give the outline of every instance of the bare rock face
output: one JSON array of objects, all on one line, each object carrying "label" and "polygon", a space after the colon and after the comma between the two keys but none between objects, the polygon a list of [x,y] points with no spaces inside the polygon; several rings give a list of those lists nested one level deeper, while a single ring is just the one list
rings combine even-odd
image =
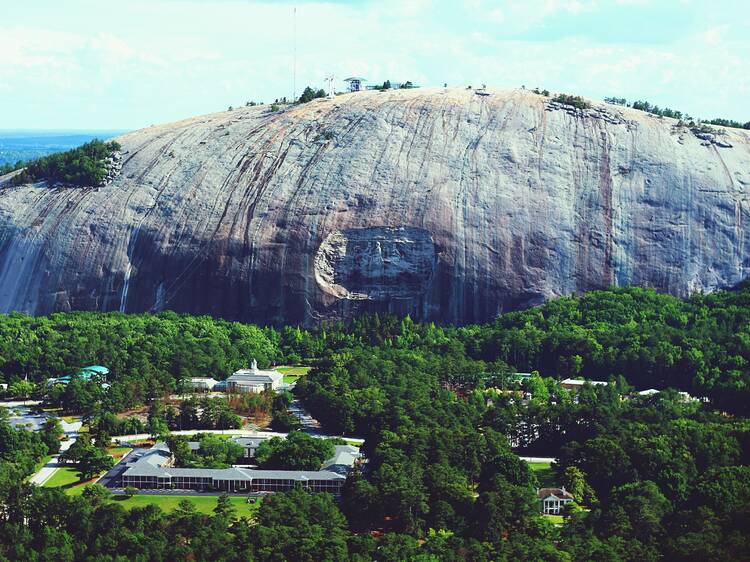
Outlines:
[{"label": "bare rock face", "polygon": [[506,310],[537,304],[549,298],[607,286],[631,284],[654,287],[680,296],[736,284],[750,271],[750,136],[747,131],[717,128],[719,134],[708,140],[668,119],[658,119],[638,111],[602,104],[581,111],[524,90],[492,91],[481,97],[468,90],[416,90],[350,94],[274,112],[261,105],[141,130],[118,138],[123,150],[110,183],[102,187],[66,188],[34,184],[14,187],[0,177],[0,313],[15,310],[36,314],[75,309],[154,311],[169,309],[263,323],[311,323],[365,312],[408,313],[419,319],[461,323],[485,321]]},{"label": "bare rock face", "polygon": [[435,246],[428,231],[411,227],[372,227],[333,232],[321,243],[316,256],[314,270],[319,287],[334,297],[358,300],[373,300],[386,302],[393,299],[418,299],[427,291],[437,264]]}]

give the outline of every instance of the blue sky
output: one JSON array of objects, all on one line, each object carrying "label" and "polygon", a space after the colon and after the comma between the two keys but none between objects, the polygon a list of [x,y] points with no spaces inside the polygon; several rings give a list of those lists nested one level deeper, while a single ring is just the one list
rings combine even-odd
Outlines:
[{"label": "blue sky", "polygon": [[750,120],[750,0],[464,0],[375,0],[315,2],[224,0],[133,0],[108,4],[97,0],[3,0],[0,16],[0,128],[136,128],[215,111],[250,100],[265,101],[292,94],[293,8],[297,8],[297,90],[308,84],[322,86],[326,73],[342,78],[357,74],[375,81],[408,79],[426,86],[481,84],[499,87],[535,86],[597,99],[610,95],[649,101],[683,110],[695,116]]}]

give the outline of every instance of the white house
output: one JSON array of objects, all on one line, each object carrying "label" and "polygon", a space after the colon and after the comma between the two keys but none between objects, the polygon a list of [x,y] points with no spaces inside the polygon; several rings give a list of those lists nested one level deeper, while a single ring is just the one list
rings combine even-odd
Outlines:
[{"label": "white house", "polygon": [[565,506],[566,505],[574,501],[574,497],[563,487],[561,488],[542,488],[537,491],[538,498],[541,503],[541,509],[543,514],[552,515],[559,515]]},{"label": "white house", "polygon": [[253,359],[250,369],[242,369],[237,371],[227,378],[226,383],[226,391],[231,392],[260,393],[267,390],[277,390],[283,382],[283,375],[275,370],[260,370],[257,366],[257,362]]}]

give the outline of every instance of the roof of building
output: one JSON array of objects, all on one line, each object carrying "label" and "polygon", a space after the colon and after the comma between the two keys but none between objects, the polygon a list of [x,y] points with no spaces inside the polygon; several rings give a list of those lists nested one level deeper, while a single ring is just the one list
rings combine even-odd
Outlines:
[{"label": "roof of building", "polygon": [[636,394],[643,396],[650,396],[656,394],[657,394],[661,391],[651,388],[653,389],[648,389],[641,391],[640,391]]},{"label": "roof of building", "polygon": [[239,371],[228,377],[227,381],[236,384],[266,384],[274,382],[274,378],[266,374],[256,374],[249,372],[239,372]]},{"label": "roof of building", "polygon": [[592,385],[608,385],[608,382],[604,381],[600,381],[588,380],[576,379],[568,378],[561,381],[560,384],[564,385],[567,384],[573,386],[582,386],[587,382]]},{"label": "roof of building", "polygon": [[218,382],[217,380],[210,377],[190,377],[189,382],[195,385],[200,384],[205,384],[211,387],[215,386]]},{"label": "roof of building", "polygon": [[361,456],[359,448],[351,445],[336,445],[334,456],[326,460],[322,465],[322,469],[329,469],[337,471],[348,471]]},{"label": "roof of building", "polygon": [[226,379],[228,383],[243,385],[253,385],[260,384],[277,383],[283,381],[283,374],[275,370],[261,370],[257,368],[257,363],[253,358],[250,369],[241,369],[234,372],[231,376]]},{"label": "roof of building", "polygon": [[537,495],[540,500],[544,500],[551,497],[556,499],[565,500],[574,500],[574,496],[563,487],[561,488],[541,488],[537,491]]},{"label": "roof of building", "polygon": [[364,78],[360,77],[348,77],[350,78],[346,78],[342,81],[346,82],[353,81],[368,81]]},{"label": "roof of building", "polygon": [[231,437],[230,440],[244,447],[256,447],[271,437],[264,436],[255,436],[253,437]]},{"label": "roof of building", "polygon": [[104,366],[98,365],[92,365],[90,366],[84,367],[80,370],[83,371],[91,371],[97,374],[103,375],[107,375],[110,372],[108,368]]},{"label": "roof of building", "polygon": [[177,468],[165,466],[172,458],[166,443],[160,442],[141,455],[137,455],[134,460],[127,463],[131,466],[124,471],[123,476],[151,476],[165,478],[183,477],[202,478],[211,478],[215,480],[252,480],[261,478],[293,480],[297,481],[318,480],[344,480],[345,476],[329,470],[309,471],[262,470],[238,468],[234,467],[222,469],[188,468]]},{"label": "roof of building", "polygon": [[[265,436],[259,436],[255,437],[230,437],[229,440],[243,447],[257,448],[261,443],[270,438]],[[191,451],[196,451],[200,449],[200,441],[187,441],[187,445]]]}]

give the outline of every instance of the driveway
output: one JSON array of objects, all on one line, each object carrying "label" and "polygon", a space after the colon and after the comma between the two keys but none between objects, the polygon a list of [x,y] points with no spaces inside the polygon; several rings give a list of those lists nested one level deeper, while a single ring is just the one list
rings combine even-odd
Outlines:
[{"label": "driveway", "polygon": [[[46,464],[30,478],[29,482],[41,486],[52,476],[57,469],[64,465],[59,462],[59,454],[53,456],[50,461]],[[61,442],[60,453],[66,451],[74,443],[78,436],[78,432],[82,426],[81,422],[68,423],[62,420],[61,423],[67,439]]]}]

